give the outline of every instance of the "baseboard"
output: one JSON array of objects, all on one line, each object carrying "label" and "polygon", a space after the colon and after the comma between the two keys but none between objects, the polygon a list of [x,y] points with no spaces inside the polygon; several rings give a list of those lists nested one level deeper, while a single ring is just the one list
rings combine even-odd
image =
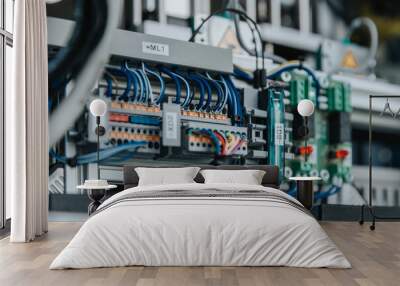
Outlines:
[{"label": "baseboard", "polygon": [[50,194],[49,197],[49,210],[52,211],[58,211],[81,212],[87,212],[88,204],[89,206],[90,201],[87,195],[69,194]]},{"label": "baseboard", "polygon": [[[344,205],[326,204],[314,206],[312,213],[317,219],[325,221],[358,221],[361,216],[361,206]],[[378,206],[374,208],[374,212],[377,216],[390,218],[391,217],[399,217],[400,213],[400,207],[390,207]],[[364,207],[364,221],[371,221],[372,218],[368,209]],[[390,220],[393,221],[400,221],[400,219]]]},{"label": "baseboard", "polygon": [[6,219],[5,224],[3,228],[0,228],[0,239],[2,239],[8,236],[9,236],[11,227],[11,219],[9,218],[10,219]]},{"label": "baseboard", "polygon": [[[314,206],[311,212],[317,220],[328,221],[358,221],[360,217],[361,206],[341,205],[332,205],[324,204]],[[89,198],[85,195],[65,194],[50,194],[49,199],[49,210],[54,211],[87,212],[87,208],[90,202]],[[384,217],[393,217],[400,215],[400,207],[376,207],[374,208],[376,215]],[[367,208],[364,208],[364,220],[369,221],[372,219]]]}]

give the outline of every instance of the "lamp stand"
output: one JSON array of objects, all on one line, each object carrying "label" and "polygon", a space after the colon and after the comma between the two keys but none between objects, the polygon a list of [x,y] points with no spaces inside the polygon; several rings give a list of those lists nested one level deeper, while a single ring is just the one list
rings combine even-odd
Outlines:
[{"label": "lamp stand", "polygon": [[100,158],[99,151],[100,153],[100,116],[96,116],[96,122],[97,126],[96,130],[97,136],[97,178],[99,181],[100,177],[100,170],[99,166]]},{"label": "lamp stand", "polygon": [[308,161],[308,151],[307,147],[308,143],[308,137],[309,133],[308,124],[308,117],[307,116],[303,117],[304,119],[304,123],[305,131],[304,129],[305,137],[304,135],[305,141],[305,163],[309,162]]}]

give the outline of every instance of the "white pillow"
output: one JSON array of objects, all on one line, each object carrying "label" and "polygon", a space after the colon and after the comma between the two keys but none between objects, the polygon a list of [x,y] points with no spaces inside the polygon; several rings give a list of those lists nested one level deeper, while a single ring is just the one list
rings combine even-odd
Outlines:
[{"label": "white pillow", "polygon": [[200,172],[204,178],[206,184],[213,183],[231,183],[240,184],[257,185],[261,185],[264,176],[266,172],[261,170],[220,170],[211,169],[207,170],[203,170]]},{"label": "white pillow", "polygon": [[194,180],[200,169],[201,168],[195,167],[171,168],[152,168],[138,167],[134,169],[138,175],[139,179],[138,186],[158,185],[175,184],[195,183]]}]

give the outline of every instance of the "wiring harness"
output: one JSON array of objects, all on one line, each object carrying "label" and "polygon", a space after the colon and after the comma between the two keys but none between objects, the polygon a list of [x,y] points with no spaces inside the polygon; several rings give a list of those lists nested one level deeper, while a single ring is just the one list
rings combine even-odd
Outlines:
[{"label": "wiring harness", "polygon": [[[105,96],[111,98],[127,102],[131,102],[139,104],[159,106],[167,100],[167,84],[172,82],[175,87],[175,98],[174,103],[181,105],[184,110],[193,110],[199,112],[204,112],[220,114],[225,112],[227,106],[229,114],[236,126],[243,123],[243,108],[238,90],[229,75],[219,75],[214,79],[209,73],[205,73],[177,70],[173,70],[164,66],[161,67],[151,68],[144,64],[139,67],[130,67],[126,61],[120,68],[110,66],[105,69],[104,74],[104,78],[106,82]],[[152,84],[151,78],[156,80],[159,84],[159,89],[155,90]],[[118,79],[122,79],[126,83],[124,87]]]},{"label": "wiring harness", "polygon": [[[120,154],[123,152],[128,152],[131,159],[133,153],[137,152],[138,147],[139,148],[148,144],[143,141],[137,141],[133,142],[101,150],[100,149],[99,156],[100,161],[103,161],[109,158]],[[57,154],[52,148],[48,154],[57,161],[70,166],[74,166],[88,164],[97,162],[97,152],[94,152],[69,158]]]},{"label": "wiring harness", "polygon": [[188,131],[188,135],[204,136],[209,138],[213,144],[214,148],[214,154],[217,156],[228,156],[232,155],[241,147],[245,140],[242,136],[228,132],[223,132],[215,130],[205,129],[201,129],[197,130],[189,129]]}]

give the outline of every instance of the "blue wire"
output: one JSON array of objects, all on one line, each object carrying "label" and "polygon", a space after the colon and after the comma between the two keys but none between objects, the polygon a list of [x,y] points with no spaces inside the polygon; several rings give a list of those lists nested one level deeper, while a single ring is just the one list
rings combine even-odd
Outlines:
[{"label": "blue wire", "polygon": [[[148,144],[142,140],[141,142],[137,142],[125,144],[110,148],[100,151],[100,161],[103,161],[122,152],[133,149],[136,152],[138,148],[139,148]],[[97,152],[95,152],[87,155],[90,155],[84,159],[80,157],[78,160],[79,164],[85,164],[97,162]]]},{"label": "blue wire", "polygon": [[236,112],[237,114],[240,118],[240,122],[244,121],[243,120],[243,109],[241,103],[239,94],[236,87],[234,85],[230,77],[228,75],[227,77],[227,83],[231,90],[235,98],[236,104]]},{"label": "blue wire", "polygon": [[51,150],[50,148],[49,155],[54,158],[58,161],[62,163],[66,164],[67,160],[66,158],[61,156],[56,153],[55,152],[52,148]]},{"label": "blue wire", "polygon": [[176,75],[180,80],[182,80],[186,87],[186,95],[185,99],[182,104],[180,105],[186,109],[192,101],[194,93],[192,92],[191,92],[189,83],[185,77],[185,76],[177,72],[170,72]]},{"label": "blue wire", "polygon": [[[100,161],[104,160],[115,155],[119,153],[130,149],[135,148],[135,150],[140,147],[147,145],[147,142],[143,141],[139,141],[131,143],[130,143],[109,148],[101,150],[100,151]],[[97,152],[87,154],[78,156],[76,158],[77,165],[79,165],[97,162]],[[49,151],[50,156],[54,158],[58,161],[63,163],[66,164],[68,159],[55,153],[53,149]]]},{"label": "blue wire", "polygon": [[268,75],[267,78],[268,79],[272,79],[278,76],[282,73],[287,71],[291,71],[297,69],[303,70],[304,71],[311,76],[315,84],[316,90],[317,106],[318,104],[318,98],[320,94],[320,84],[318,79],[315,73],[310,69],[301,64],[297,64],[295,65],[290,65],[282,68],[272,74]]},{"label": "blue wire", "polygon": [[221,152],[221,147],[220,142],[218,138],[211,130],[207,129],[202,129],[193,131],[191,132],[195,133],[200,133],[208,135],[212,140],[214,144],[215,148],[215,152],[218,156]]},{"label": "blue wire", "polygon": [[136,97],[138,92],[138,80],[136,74],[133,73],[129,70],[127,70],[127,72],[131,78],[133,86],[132,101],[136,101]]},{"label": "blue wire", "polygon": [[[129,143],[113,147],[100,150],[100,160],[104,160],[103,156],[104,157],[109,157],[109,154],[115,154],[120,152],[131,148],[140,145],[146,144],[146,142],[142,141],[136,141],[138,142]],[[77,159],[78,161],[93,160],[91,159],[97,160],[97,152],[87,153],[89,154],[80,155]]]},{"label": "blue wire", "polygon": [[237,110],[236,99],[234,95],[233,96],[232,91],[225,78],[222,75],[222,80],[227,89],[228,102],[228,106],[232,115],[233,114],[234,117],[238,116],[237,115]]},{"label": "blue wire", "polygon": [[290,188],[287,193],[289,195],[293,197],[295,197],[297,193],[297,188],[295,187],[291,188]]},{"label": "blue wire", "polygon": [[208,83],[211,83],[216,91],[217,95],[217,102],[212,109],[212,111],[217,112],[219,106],[220,106],[222,99],[223,95],[223,91],[220,85],[219,86],[219,81],[213,79],[206,73],[207,76],[203,76],[204,79],[208,81]]},{"label": "blue wire", "polygon": [[144,103],[148,103],[149,101],[150,96],[151,92],[151,88],[148,77],[144,69],[144,65],[142,62],[142,68],[138,68],[138,71],[141,75],[144,83],[145,89],[145,96],[142,101]]},{"label": "blue wire", "polygon": [[142,70],[138,69],[135,71],[138,73],[141,83],[142,81],[142,86],[141,95],[139,99],[139,102],[146,102],[146,98],[148,98],[147,93],[148,93],[147,88],[147,82],[143,74]]},{"label": "blue wire", "polygon": [[[137,149],[139,147],[146,145],[146,142],[141,141],[141,142],[130,143],[110,148],[103,150],[100,151],[100,161],[102,161],[115,155],[119,153],[133,148]],[[94,152],[78,157],[78,163],[81,164],[85,164],[97,162],[97,152]]]},{"label": "blue wire", "polygon": [[110,76],[106,74],[105,77],[107,83],[107,87],[105,93],[106,97],[110,97],[111,99],[112,95],[112,80]]},{"label": "blue wire", "polygon": [[176,94],[176,98],[174,103],[179,104],[180,104],[181,90],[181,85],[179,79],[176,75],[166,68],[161,66],[160,71],[165,73],[166,74],[172,79],[175,81]]},{"label": "blue wire", "polygon": [[133,75],[135,79],[136,78],[138,86],[135,92],[134,99],[134,101],[138,101],[138,94],[139,88],[141,93],[143,89],[143,87],[142,82],[139,75],[137,71],[129,69],[128,70],[132,75],[132,77]]},{"label": "blue wire", "polygon": [[160,84],[160,93],[159,97],[156,101],[156,104],[161,104],[159,103],[163,102],[165,94],[165,89],[166,89],[164,80],[163,79],[159,74],[149,69],[145,66],[145,68],[146,72],[147,72],[154,76],[159,80]]},{"label": "blue wire", "polygon": [[[222,80],[218,80],[214,79],[207,73],[206,72],[207,77],[219,87],[221,98],[219,98],[214,108],[214,112],[221,112],[225,105],[227,98],[227,93],[228,93],[227,89],[227,85]],[[221,84],[224,88],[224,89],[220,86]],[[219,77],[222,79],[222,76]]]},{"label": "blue wire", "polygon": [[186,96],[184,101],[181,105],[185,108],[187,108],[189,105],[192,99],[193,94],[192,94],[189,83],[185,78],[184,76],[179,74],[180,73],[175,73],[177,77],[181,79],[183,82],[186,88]]},{"label": "blue wire", "polygon": [[203,104],[204,100],[205,90],[204,88],[203,81],[197,76],[193,74],[190,74],[188,75],[189,79],[190,79],[196,83],[199,88],[199,90],[200,96],[199,101],[196,107],[197,112],[198,111],[202,110],[204,103]]},{"label": "blue wire", "polygon": [[140,102],[145,95],[144,94],[145,91],[143,90],[145,89],[144,85],[145,85],[142,80],[141,74],[136,70],[134,69],[130,69],[130,72],[135,75],[138,80],[140,92],[140,96],[136,95],[135,97],[135,101],[138,102]]},{"label": "blue wire", "polygon": [[328,189],[328,190],[324,192],[320,192],[315,195],[315,200],[321,200],[329,197],[341,191],[341,188],[337,186],[333,185]]},{"label": "blue wire", "polygon": [[[115,164],[123,162],[127,160],[132,159],[132,154],[128,154],[122,157],[123,158],[118,158],[107,160],[107,163],[111,163],[111,164],[115,163]],[[141,147],[136,147],[135,149],[135,153],[137,149]]]},{"label": "blue wire", "polygon": [[126,87],[123,94],[118,98],[119,100],[124,99],[129,99],[129,95],[131,83],[131,80],[127,72],[124,72],[121,70],[109,68],[107,68],[107,70],[108,72],[117,76],[122,76],[126,77],[126,81],[127,81]]},{"label": "blue wire", "polygon": [[129,75],[132,81],[133,85],[133,97],[132,101],[136,101],[136,99],[138,92],[138,77],[137,73],[132,70],[128,67],[128,63],[126,62],[125,62],[123,67],[122,65],[121,69],[124,70]]},{"label": "blue wire", "polygon": [[223,90],[223,99],[222,99],[220,104],[217,109],[217,112],[221,112],[225,106],[228,102],[229,98],[229,91],[226,82],[224,81],[223,80],[222,76],[220,76],[221,80],[216,81],[218,82],[224,87]]},{"label": "blue wire", "polygon": [[210,80],[210,81],[213,85],[215,88],[217,92],[217,98],[218,96],[217,102],[214,107],[213,110],[214,111],[216,111],[218,106],[222,103],[221,102],[223,95],[223,91],[221,87],[217,81]]},{"label": "blue wire", "polygon": [[235,66],[234,67],[233,76],[234,76],[239,79],[249,82],[253,81],[253,77],[252,77],[248,74],[242,70]]},{"label": "blue wire", "polygon": [[186,87],[186,97],[184,101],[181,105],[185,108],[187,108],[190,104],[192,101],[194,94],[195,93],[191,92],[190,86],[188,81],[187,80],[184,76],[178,73],[175,73],[184,83]]},{"label": "blue wire", "polygon": [[125,90],[123,94],[120,98],[122,97],[124,99],[129,100],[129,98],[130,88],[132,84],[132,80],[130,75],[131,74],[126,71],[121,71],[126,75],[127,81]]},{"label": "blue wire", "polygon": [[206,89],[207,95],[207,100],[205,104],[202,108],[202,109],[206,111],[210,109],[210,107],[212,100],[212,90],[210,84],[209,85],[210,80],[202,75],[200,74],[198,74],[199,79],[202,81]]}]

